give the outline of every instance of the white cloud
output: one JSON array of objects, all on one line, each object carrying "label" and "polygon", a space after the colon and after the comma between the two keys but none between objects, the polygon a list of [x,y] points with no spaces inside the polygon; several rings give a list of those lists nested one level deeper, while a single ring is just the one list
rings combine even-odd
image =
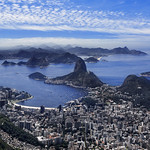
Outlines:
[{"label": "white cloud", "polygon": [[0,0],[5,4],[0,6],[0,28],[2,29],[10,27],[10,29],[14,28],[15,29],[39,30],[43,31],[52,30],[65,30],[93,31],[100,32],[115,33],[138,34],[150,34],[150,20],[138,19],[135,17],[132,21],[131,18],[127,19],[124,17],[126,13],[119,11],[120,12],[110,11],[102,11],[95,10],[97,11],[87,10],[81,10],[76,7],[72,7],[72,3],[68,0],[55,0],[51,1],[47,0],[46,1],[40,0],[10,0],[6,1]]},{"label": "white cloud", "polygon": [[[52,46],[57,45],[63,46],[70,45],[75,46],[90,47],[94,47],[111,48],[118,47],[118,46],[122,47],[127,46],[131,49],[138,49],[142,50],[145,48],[149,48],[149,45],[150,37],[140,36],[120,36],[120,38],[118,39],[86,39],[68,38],[39,38],[29,38],[11,39],[0,39],[0,49],[5,49],[13,47],[22,45],[23,46],[32,46],[39,47],[42,45]],[[146,37],[146,41],[145,39]]]}]

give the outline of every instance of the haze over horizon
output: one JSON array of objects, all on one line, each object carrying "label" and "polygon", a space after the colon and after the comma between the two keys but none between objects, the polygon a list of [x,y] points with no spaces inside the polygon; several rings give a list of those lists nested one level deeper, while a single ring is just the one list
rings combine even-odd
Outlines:
[{"label": "haze over horizon", "polygon": [[149,0],[105,0],[51,0],[53,1],[45,0],[0,0],[0,49],[13,47],[21,45],[26,46],[38,46],[45,45],[49,46],[60,45],[62,46],[69,45],[87,47],[98,47],[107,48],[122,47],[126,46],[130,49],[138,49],[142,50],[149,49],[150,47],[149,43],[150,39],[150,10],[149,8],[150,4]]}]

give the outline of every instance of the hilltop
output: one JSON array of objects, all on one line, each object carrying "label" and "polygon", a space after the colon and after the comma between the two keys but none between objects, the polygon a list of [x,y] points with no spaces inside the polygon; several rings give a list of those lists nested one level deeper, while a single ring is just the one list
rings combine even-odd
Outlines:
[{"label": "hilltop", "polygon": [[66,75],[59,77],[53,78],[51,79],[47,77],[40,73],[34,73],[28,76],[33,79],[37,79],[40,80],[42,76],[42,80],[46,79],[45,80],[45,83],[50,84],[64,84],[73,86],[84,87],[96,87],[101,86],[103,85],[102,81],[99,80],[99,79],[93,72],[87,71],[86,65],[84,61],[80,58],[79,58],[76,63],[74,69],[74,71]]},{"label": "hilltop", "polygon": [[71,53],[59,50],[53,51],[42,49],[41,48],[37,49],[33,48],[33,49],[24,50],[14,51],[9,52],[11,51],[3,52],[5,51],[0,51],[0,55],[4,56],[2,57],[0,57],[0,59],[29,59],[25,62],[22,61],[17,63],[11,62],[9,62],[5,60],[3,63],[3,65],[19,65],[36,66],[47,66],[51,63],[72,63],[76,62],[79,57],[74,54],[71,54]]},{"label": "hilltop", "polygon": [[73,72],[64,76],[59,77],[49,80],[45,81],[48,83],[49,81],[54,83],[58,83],[59,82],[64,84],[68,83],[72,85],[84,87],[97,87],[102,85],[103,84],[93,72],[87,71],[87,70],[84,60],[83,60],[80,58],[79,58],[75,65],[74,70]]},{"label": "hilltop", "polygon": [[147,55],[147,53],[137,50],[130,50],[126,47],[119,47],[111,49],[97,48],[91,48],[75,47],[73,48],[72,46],[71,48],[63,49],[66,51],[77,55],[81,55],[86,56],[84,55],[91,56],[105,56],[109,55],[122,54],[137,55]]},{"label": "hilltop", "polygon": [[150,105],[150,80],[149,80],[144,77],[138,77],[135,75],[131,75],[127,76],[123,83],[118,89],[124,93],[127,93],[132,96],[135,96],[135,101],[132,102],[135,104],[142,105],[146,107],[149,107]]},{"label": "hilltop", "polygon": [[[37,57],[45,57],[49,56],[50,59],[50,56],[59,55],[61,55],[58,57],[65,57],[69,55],[69,53],[77,55],[78,56],[82,55],[87,56],[104,56],[109,55],[122,54],[139,55],[146,55],[148,54],[139,50],[131,50],[127,47],[119,47],[111,49],[101,48],[102,47],[94,48],[90,48],[78,47],[74,47],[68,46],[70,47],[58,47],[54,48],[48,47],[44,48],[26,47],[28,48],[13,49],[15,48],[8,50],[0,50],[0,59],[7,59],[20,58],[18,59],[26,58],[30,58],[34,56]],[[68,53],[66,53],[67,51]]]}]

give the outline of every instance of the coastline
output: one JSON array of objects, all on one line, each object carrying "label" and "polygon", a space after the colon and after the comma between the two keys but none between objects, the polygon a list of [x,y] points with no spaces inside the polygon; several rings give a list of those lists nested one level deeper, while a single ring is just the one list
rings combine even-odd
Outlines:
[{"label": "coastline", "polygon": [[[17,106],[21,106],[21,108],[31,109],[35,109],[40,110],[40,107],[31,106],[27,106],[18,104],[16,103],[21,102],[32,99],[34,96],[30,96],[29,98],[20,100],[10,101],[8,102],[10,102],[14,105]],[[46,110],[54,110],[58,108],[53,108],[45,107]]]},{"label": "coastline", "polygon": [[32,99],[34,96],[30,96],[30,97],[25,99],[19,100],[13,100],[13,103],[16,103],[28,100]]},{"label": "coastline", "polygon": [[[16,106],[21,106],[21,108],[31,109],[40,110],[41,108],[40,107],[30,106],[21,105],[16,103],[13,104]],[[46,110],[54,110],[58,108],[53,108],[45,107]]]},{"label": "coastline", "polygon": [[55,80],[48,78],[50,79],[45,80],[44,83],[45,84],[58,85],[63,85],[68,86],[74,88],[81,89],[85,89],[86,91],[87,87],[79,86],[75,85],[72,83],[66,82],[68,81],[59,80]]},{"label": "coastline", "polygon": [[[69,87],[80,89],[84,89],[87,93],[88,96],[88,88],[86,87],[73,85],[72,83],[66,82],[60,82],[60,80],[54,81],[53,82],[50,78],[48,81],[50,82],[46,83],[48,82],[44,82],[48,80],[45,80],[43,83],[45,84],[60,85],[71,86]],[[32,99],[34,96],[31,96],[28,98],[20,100],[16,100],[10,101],[9,102],[16,106],[21,106],[21,108],[30,109],[40,110],[42,108],[34,106],[29,106],[18,104],[16,103],[21,102]],[[46,107],[45,106],[45,110],[55,110],[58,108]],[[68,103],[72,101],[73,101],[75,100],[70,100],[66,103]],[[38,81],[42,81],[40,80],[38,80],[34,79],[34,80]]]},{"label": "coastline", "polygon": [[145,77],[150,77],[150,75],[148,74],[140,74],[140,76]]}]

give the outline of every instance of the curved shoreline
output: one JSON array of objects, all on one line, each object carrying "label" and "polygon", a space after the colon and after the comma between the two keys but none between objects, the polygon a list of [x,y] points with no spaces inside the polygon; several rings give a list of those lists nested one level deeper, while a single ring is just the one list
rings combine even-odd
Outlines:
[{"label": "curved shoreline", "polygon": [[[35,109],[40,110],[40,107],[31,106],[21,105],[16,103],[21,102],[32,99],[34,96],[32,96],[26,99],[19,100],[11,101],[10,102],[16,106],[21,106],[21,108],[31,109]],[[57,108],[53,108],[45,107],[46,110],[53,110]]]},{"label": "curved shoreline", "polygon": [[30,97],[25,99],[19,100],[13,100],[13,103],[16,103],[28,100],[32,99],[34,96],[30,96]]},{"label": "curved shoreline", "polygon": [[[42,108],[34,106],[29,106],[18,104],[16,103],[21,102],[32,99],[34,96],[31,96],[28,98],[20,100],[10,101],[12,103],[16,106],[21,106],[21,108],[32,109],[39,110]],[[87,87],[77,86],[74,85],[69,83],[61,83],[63,84],[55,83],[45,83],[45,81],[42,83],[46,84],[57,85],[63,85],[68,86],[74,88],[80,89],[84,89],[87,93],[88,96],[88,89],[87,91],[88,88]],[[44,108],[47,110],[55,110],[58,108],[46,107]],[[73,101],[75,100],[70,100],[67,102]]]},{"label": "curved shoreline", "polygon": [[[21,106],[21,108],[31,109],[40,110],[41,108],[40,107],[30,106],[21,105],[16,103],[13,104],[16,106]],[[58,108],[53,108],[45,107],[46,110],[54,110]]]}]

